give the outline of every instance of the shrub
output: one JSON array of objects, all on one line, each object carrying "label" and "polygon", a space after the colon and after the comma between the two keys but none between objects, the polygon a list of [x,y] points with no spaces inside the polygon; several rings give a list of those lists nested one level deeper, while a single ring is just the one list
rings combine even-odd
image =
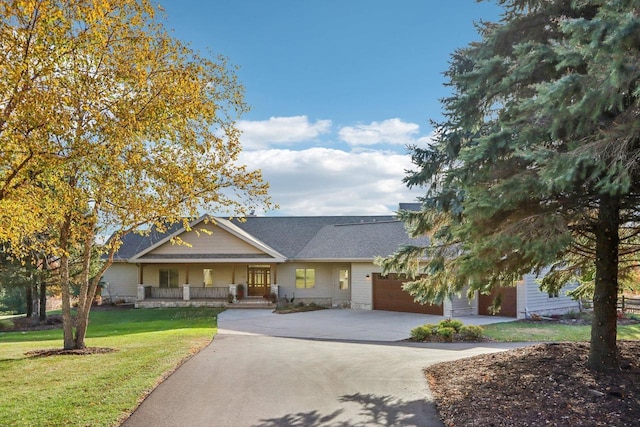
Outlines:
[{"label": "shrub", "polygon": [[455,333],[459,333],[463,325],[463,322],[459,320],[455,319],[447,319],[440,321],[438,325],[441,328],[453,328],[455,331]]},{"label": "shrub", "polygon": [[453,327],[444,326],[444,327],[440,326],[437,330],[437,335],[441,338],[446,341],[451,341],[456,331]]},{"label": "shrub", "polygon": [[411,335],[410,335],[413,340],[419,341],[423,341],[429,338],[433,335],[434,331],[438,326],[431,324],[426,324],[417,327],[411,330]]},{"label": "shrub", "polygon": [[482,326],[470,325],[466,325],[461,327],[459,332],[463,340],[477,340],[483,337],[484,332]]}]

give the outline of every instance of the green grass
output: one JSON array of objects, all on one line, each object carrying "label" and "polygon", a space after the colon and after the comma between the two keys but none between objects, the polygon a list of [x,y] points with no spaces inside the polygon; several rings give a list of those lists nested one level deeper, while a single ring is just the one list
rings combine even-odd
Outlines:
[{"label": "green grass", "polygon": [[[539,322],[508,322],[504,323],[497,323],[484,326],[484,335],[499,342],[568,342],[589,341],[591,329],[589,325],[576,325]],[[618,325],[618,340],[640,340],[640,324],[635,324],[631,325]]]},{"label": "green grass", "polygon": [[92,312],[86,342],[87,347],[106,347],[116,349],[113,353],[73,356],[28,357],[25,353],[34,350],[62,348],[62,330],[23,332],[0,332],[0,426],[117,426],[124,415],[131,412],[145,395],[186,358],[209,343],[216,331],[218,309],[187,308],[183,309],[160,309],[97,311]]}]

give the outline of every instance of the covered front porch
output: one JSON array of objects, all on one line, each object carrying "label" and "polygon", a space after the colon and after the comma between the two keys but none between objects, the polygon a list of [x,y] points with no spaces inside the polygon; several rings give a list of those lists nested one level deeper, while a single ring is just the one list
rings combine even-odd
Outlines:
[{"label": "covered front porch", "polygon": [[262,296],[245,296],[241,290],[245,286],[233,284],[227,286],[207,287],[198,287],[185,284],[179,287],[169,287],[165,288],[143,285],[138,285],[137,297],[135,303],[136,308],[184,307],[221,307],[244,308],[275,308],[278,294],[278,284],[269,284],[269,299]]},{"label": "covered front porch", "polygon": [[189,263],[180,263],[174,262],[170,264],[160,263],[138,263],[138,285],[135,306],[140,308],[197,306],[198,307],[224,307],[233,305],[235,307],[258,307],[265,308],[275,304],[271,301],[279,297],[278,285],[274,283],[276,279],[276,264],[224,263],[217,262]]}]

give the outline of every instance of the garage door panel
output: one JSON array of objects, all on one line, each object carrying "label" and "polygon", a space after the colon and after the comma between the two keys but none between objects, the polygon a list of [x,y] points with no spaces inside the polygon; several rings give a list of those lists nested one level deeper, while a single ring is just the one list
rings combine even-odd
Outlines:
[{"label": "garage door panel", "polygon": [[379,272],[372,275],[373,299],[373,309],[380,310],[441,315],[443,314],[443,305],[433,305],[429,304],[423,305],[416,303],[411,295],[402,289],[403,280],[399,280],[393,273],[383,277]]}]

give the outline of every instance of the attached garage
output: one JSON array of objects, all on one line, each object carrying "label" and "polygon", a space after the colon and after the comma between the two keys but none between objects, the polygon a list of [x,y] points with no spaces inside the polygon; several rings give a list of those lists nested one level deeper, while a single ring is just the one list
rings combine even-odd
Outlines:
[{"label": "attached garage", "polygon": [[422,305],[414,302],[413,297],[402,289],[403,280],[398,279],[396,274],[390,274],[383,276],[377,272],[372,275],[373,310],[380,310],[428,314],[443,315],[443,305]]},{"label": "attached garage", "polygon": [[494,315],[509,317],[517,317],[517,288],[515,287],[505,287],[495,288],[489,295],[480,294],[478,300],[478,313],[481,315],[491,315],[495,314],[490,311],[490,307],[497,296],[500,295],[502,300],[500,310]]}]

